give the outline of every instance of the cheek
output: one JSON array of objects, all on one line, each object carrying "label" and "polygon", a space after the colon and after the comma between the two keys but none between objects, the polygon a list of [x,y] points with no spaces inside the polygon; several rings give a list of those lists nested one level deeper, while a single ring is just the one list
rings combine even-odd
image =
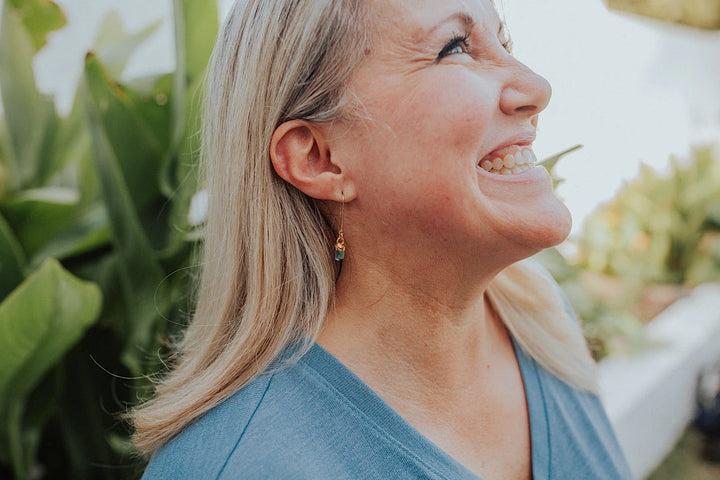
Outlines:
[{"label": "cheek", "polygon": [[390,98],[386,99],[388,121],[400,136],[399,141],[412,140],[426,151],[433,151],[450,147],[464,147],[477,144],[491,123],[496,103],[490,84],[468,71],[458,72],[454,67],[445,67],[448,71],[446,75],[437,75],[431,80],[408,88],[397,102]]},{"label": "cheek", "polygon": [[464,70],[445,65],[448,74],[425,78],[420,82],[387,82],[392,86],[365,99],[365,105],[372,120],[362,127],[363,134],[353,141],[357,170],[353,172],[362,191],[361,202],[380,216],[400,216],[406,220],[431,229],[440,228],[451,219],[462,216],[474,208],[468,193],[476,188],[476,163],[480,154],[488,147],[486,133],[496,109],[491,84]]}]

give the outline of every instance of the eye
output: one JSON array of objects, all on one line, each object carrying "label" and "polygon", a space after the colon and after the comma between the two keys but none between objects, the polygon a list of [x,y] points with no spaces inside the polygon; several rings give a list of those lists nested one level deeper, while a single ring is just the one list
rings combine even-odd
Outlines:
[{"label": "eye", "polygon": [[470,49],[469,38],[469,34],[460,35],[456,34],[453,39],[444,46],[438,55],[438,60],[451,55],[458,54],[469,53]]}]

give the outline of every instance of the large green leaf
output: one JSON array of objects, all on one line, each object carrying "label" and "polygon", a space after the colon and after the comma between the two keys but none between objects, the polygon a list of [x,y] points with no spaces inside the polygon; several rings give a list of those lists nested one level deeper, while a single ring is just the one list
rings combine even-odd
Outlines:
[{"label": "large green leaf", "polygon": [[217,3],[200,0],[173,0],[174,16],[174,25],[176,52],[176,71],[174,79],[173,94],[173,146],[179,146],[194,132],[188,131],[187,126],[194,127],[193,123],[196,117],[189,115],[188,108],[193,109],[193,102],[197,102],[197,95],[202,78],[212,51],[214,43],[218,30],[218,18]]},{"label": "large green leaf", "polygon": [[4,116],[0,115],[0,202],[9,186],[9,179],[7,178],[6,167],[10,159],[9,155],[10,143],[7,129],[7,125]]},{"label": "large green leaf", "polygon": [[184,72],[187,85],[193,85],[202,77],[214,45],[216,36],[218,32],[218,17],[217,2],[208,2],[204,0],[174,0],[176,51],[177,59],[182,61],[182,69],[178,63],[177,72]]},{"label": "large green leaf", "polygon": [[108,213],[114,236],[114,245],[120,256],[118,267],[121,278],[123,294],[128,311],[128,328],[131,333],[125,359],[129,368],[135,373],[140,373],[141,369],[136,357],[129,353],[149,347],[154,340],[153,333],[159,318],[167,313],[167,295],[162,294],[162,282],[164,275],[142,226],[133,202],[132,195],[121,167],[117,150],[121,147],[111,141],[111,133],[103,120],[107,106],[103,105],[103,97],[94,95],[99,83],[101,89],[106,82],[100,71],[96,60],[93,56],[89,56],[86,63],[85,79],[86,85],[86,105],[92,137],[95,162],[101,185],[102,194]]},{"label": "large green leaf", "polygon": [[25,261],[25,257],[21,246],[5,219],[0,214],[0,299],[4,298],[11,291],[20,284],[24,277]]},{"label": "large green leaf", "polygon": [[8,222],[14,230],[28,257],[32,256],[59,233],[69,228],[76,220],[80,212],[80,194],[77,190],[57,187],[50,187],[46,188],[25,190],[14,196],[5,199],[0,207]]},{"label": "large green leaf", "polygon": [[10,4],[18,10],[24,26],[32,38],[34,53],[40,50],[46,43],[46,38],[48,34],[62,27],[66,24],[66,18],[63,12],[55,2],[48,0],[9,0]]},{"label": "large green leaf", "polygon": [[84,106],[80,98],[76,96],[72,109],[68,115],[60,119],[56,136],[52,149],[53,153],[47,178],[50,185],[76,188],[80,192],[81,198],[80,203],[85,207],[97,201],[99,193],[99,185],[92,161],[92,150],[86,115]]},{"label": "large green leaf", "polygon": [[0,425],[5,426],[0,430],[3,443],[9,445],[14,470],[18,478],[28,477],[39,437],[37,431],[25,431],[23,421],[26,399],[46,374],[82,336],[86,329],[96,321],[101,308],[101,295],[99,289],[93,284],[79,280],[63,269],[57,261],[48,259],[0,304]]},{"label": "large green leaf", "polygon": [[[135,207],[136,211],[141,212],[153,203],[160,195],[157,180],[159,166],[166,149],[156,136],[152,134],[155,130],[146,120],[152,118],[155,124],[158,120],[151,115],[156,114],[158,109],[164,109],[158,105],[152,106],[152,100],[145,102],[134,92],[113,80],[101,64],[96,55],[88,54],[85,64],[85,85],[88,98],[94,106],[95,114],[91,120],[97,122],[104,132],[117,160],[118,172],[129,190],[131,202]],[[91,132],[96,130],[95,125],[91,125]]]},{"label": "large green leaf", "polygon": [[174,0],[174,20],[176,51],[176,71],[173,82],[172,152],[161,173],[160,184],[165,195],[173,198],[172,208],[169,222],[172,229],[166,253],[167,257],[176,255],[181,251],[193,228],[188,219],[189,208],[193,196],[197,191],[197,158],[200,147],[200,125],[202,90],[204,75],[213,47],[218,30],[218,15],[216,2],[209,4],[201,0]]},{"label": "large green leaf", "polygon": [[67,228],[50,238],[41,249],[35,252],[29,263],[31,267],[36,266],[49,257],[60,259],[66,259],[85,254],[110,246],[112,241],[112,234],[105,209],[100,204],[86,210]]},{"label": "large green leaf", "polygon": [[[14,190],[24,187],[41,185],[49,171],[52,144],[56,128],[56,115],[52,101],[40,94],[36,88],[32,67],[32,59],[34,52],[33,39],[24,26],[20,11],[7,1],[3,4],[2,21],[0,28],[0,91],[6,118],[11,119],[7,125],[10,143],[3,167],[6,178],[5,184]],[[17,4],[26,4],[18,0]]]}]

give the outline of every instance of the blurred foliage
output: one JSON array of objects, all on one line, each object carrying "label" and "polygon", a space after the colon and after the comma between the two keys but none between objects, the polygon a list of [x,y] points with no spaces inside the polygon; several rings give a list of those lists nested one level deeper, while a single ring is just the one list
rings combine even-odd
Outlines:
[{"label": "blurred foliage", "polygon": [[586,219],[582,235],[577,239],[578,255],[571,263],[554,248],[543,252],[538,257],[559,283],[580,318],[593,355],[598,359],[608,354],[627,354],[649,346],[641,325],[653,318],[671,303],[686,294],[692,287],[701,283],[720,281],[720,163],[712,148],[696,148],[692,159],[686,162],[671,158],[671,171],[663,176],[644,166],[637,178],[627,184],[611,201],[597,209]]},{"label": "blurred foliage", "polygon": [[[579,319],[590,350],[595,359],[599,360],[612,353],[616,355],[630,354],[647,347],[648,343],[642,328],[642,322],[632,310],[632,302],[637,296],[637,292],[631,289],[618,290],[611,282],[593,275],[589,275],[581,266],[570,262],[557,248],[549,248],[533,257],[544,266],[558,283]],[[550,172],[556,187],[564,181],[556,173],[555,168],[559,161],[569,154],[581,148],[581,145],[576,145],[539,162]]]},{"label": "blurred foliage", "polygon": [[605,0],[610,8],[660,20],[708,30],[720,30],[720,0]]},{"label": "blurred foliage", "polygon": [[72,111],[66,116],[57,115],[53,101],[37,91],[32,66],[33,57],[47,41],[47,35],[65,25],[64,12],[50,0],[5,0],[0,29],[0,85],[4,114],[0,121],[0,478],[131,478],[139,472],[132,465],[128,432],[118,416],[147,393],[151,374],[161,369],[161,358],[169,340],[186,321],[192,277],[191,254],[197,243],[199,224],[187,215],[197,187],[195,174],[198,116],[197,92],[217,31],[218,12],[213,1],[174,0],[176,72],[124,83],[117,81],[135,48],[154,32],[154,26],[131,35],[124,32],[116,16],[107,19],[94,53],[88,53]]},{"label": "blurred foliage", "polygon": [[620,285],[613,281],[592,275],[578,265],[570,262],[555,248],[543,250],[535,257],[551,274],[555,278],[580,321],[588,346],[594,358],[598,361],[611,354],[617,356],[628,355],[649,347],[651,345],[644,333],[642,321],[634,311],[633,305],[639,294],[637,289],[618,288]]},{"label": "blurred foliage", "polygon": [[720,162],[711,148],[697,148],[690,162],[683,162],[675,158],[671,159],[671,170],[668,175],[661,176],[645,165],[637,178],[626,185],[614,199],[591,214],[586,221],[580,245],[580,263],[590,270],[625,279],[626,283],[643,284],[675,284],[693,286],[700,283],[720,281]]}]

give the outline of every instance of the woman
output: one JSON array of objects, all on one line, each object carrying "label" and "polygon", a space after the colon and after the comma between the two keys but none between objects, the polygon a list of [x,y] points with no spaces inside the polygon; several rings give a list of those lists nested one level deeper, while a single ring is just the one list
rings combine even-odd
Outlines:
[{"label": "woman", "polygon": [[210,201],[204,266],[197,312],[182,342],[175,368],[157,388],[157,396],[135,413],[136,446],[153,457],[144,478],[352,479],[363,478],[504,479],[631,478],[595,391],[594,367],[576,322],[568,315],[552,281],[523,259],[564,240],[570,229],[569,211],[553,195],[549,175],[535,163],[532,147],[538,115],[550,100],[550,85],[510,55],[507,35],[490,0],[242,0],[236,4],[218,40],[209,75],[203,150]]}]

